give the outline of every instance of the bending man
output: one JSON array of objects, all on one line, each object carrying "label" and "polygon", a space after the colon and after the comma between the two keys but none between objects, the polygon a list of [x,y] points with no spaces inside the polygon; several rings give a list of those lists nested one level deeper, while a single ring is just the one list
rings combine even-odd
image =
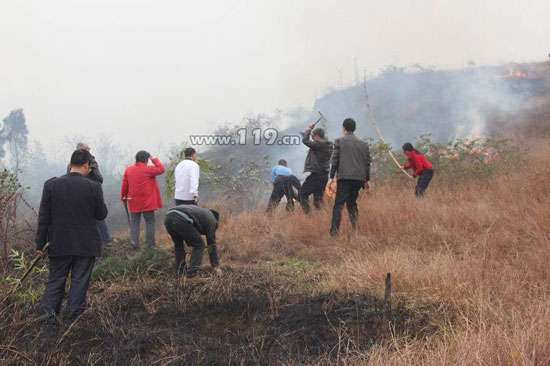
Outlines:
[{"label": "bending man", "polygon": [[[188,280],[197,279],[198,272],[201,266],[204,249],[205,245],[201,235],[206,236],[210,260],[211,265],[218,276],[222,276],[222,271],[218,268],[219,264],[215,233],[218,227],[219,215],[217,211],[205,209],[196,205],[178,205],[169,210],[165,217],[165,226],[174,243],[176,262],[176,267],[179,274],[185,274]],[[192,251],[189,266],[185,263],[185,254],[184,241]]]}]

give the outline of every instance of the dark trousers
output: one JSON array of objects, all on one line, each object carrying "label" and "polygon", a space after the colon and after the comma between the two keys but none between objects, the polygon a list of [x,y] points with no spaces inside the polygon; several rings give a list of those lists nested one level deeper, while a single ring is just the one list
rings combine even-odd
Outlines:
[{"label": "dark trousers", "polygon": [[73,256],[62,256],[58,257],[49,257],[49,275],[48,279],[39,310],[39,315],[52,316],[58,316],[65,291],[65,287],[67,279],[70,273],[71,279],[70,288],[65,313],[65,318],[70,321],[74,321],[84,311],[86,296],[92,271],[95,261],[95,257]]},{"label": "dark trousers", "polygon": [[299,200],[303,209],[307,214],[310,210],[309,201],[309,197],[312,193],[314,197],[314,204],[315,208],[320,209],[322,205],[323,198],[325,187],[328,181],[328,173],[320,174],[322,173],[311,173],[306,179],[300,189],[299,194]]},{"label": "dark trousers", "polygon": [[105,220],[100,220],[102,221],[97,221],[97,224],[99,232],[101,237],[102,242],[102,246],[113,242],[113,240],[109,232],[109,230]]},{"label": "dark trousers", "polygon": [[429,170],[424,172],[418,177],[417,184],[415,190],[415,195],[418,197],[422,197],[424,194],[433,177],[433,170]]},{"label": "dark trousers", "polygon": [[286,206],[287,211],[294,211],[294,197],[293,188],[290,179],[280,179],[278,178],[273,185],[273,189],[268,205],[267,212],[270,213],[277,207],[283,196],[285,196],[287,201]]},{"label": "dark trousers", "polygon": [[197,204],[195,200],[183,200],[175,199],[175,204],[178,205],[197,205]]},{"label": "dark trousers", "polygon": [[[201,235],[195,227],[184,219],[176,214],[171,213],[166,215],[165,220],[165,226],[174,243],[176,264],[176,268],[179,274],[187,273],[187,277],[194,277],[201,266],[205,244]],[[218,266],[219,262],[217,247],[215,243],[208,245],[210,262],[213,267]],[[185,262],[185,253],[184,242],[193,248],[188,268]]]},{"label": "dark trousers", "polygon": [[334,236],[338,234],[342,216],[343,206],[346,205],[348,211],[351,224],[353,229],[356,228],[358,216],[358,212],[356,200],[357,200],[360,189],[364,187],[365,182],[357,180],[349,180],[343,179],[337,181],[337,189],[333,211],[330,234]]}]

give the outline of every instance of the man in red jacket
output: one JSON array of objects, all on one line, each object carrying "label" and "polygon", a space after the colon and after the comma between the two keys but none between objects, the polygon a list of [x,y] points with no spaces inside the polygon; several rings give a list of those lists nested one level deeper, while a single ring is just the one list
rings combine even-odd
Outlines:
[{"label": "man in red jacket", "polygon": [[[139,249],[139,239],[141,215],[143,214],[146,225],[146,246],[155,246],[155,222],[154,211],[163,206],[162,202],[160,190],[155,176],[165,173],[165,169],[158,158],[153,158],[147,151],[139,151],[136,155],[136,164],[127,168],[124,174],[121,191],[121,200],[127,202],[131,216],[131,223],[130,232],[133,249]],[[147,164],[150,158],[153,166]]]},{"label": "man in red jacket", "polygon": [[424,193],[431,181],[433,177],[433,169],[431,164],[424,155],[419,152],[415,149],[411,143],[405,143],[402,148],[406,156],[407,156],[408,162],[403,168],[405,170],[412,168],[413,170],[413,177],[418,177],[417,186],[416,184],[415,193],[417,197],[422,197]]}]

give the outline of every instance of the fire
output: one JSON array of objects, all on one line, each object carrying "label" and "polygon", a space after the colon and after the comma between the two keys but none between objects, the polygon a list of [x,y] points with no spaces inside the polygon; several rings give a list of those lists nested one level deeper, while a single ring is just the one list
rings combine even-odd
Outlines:
[{"label": "fire", "polygon": [[336,193],[337,189],[337,184],[336,180],[333,180],[331,184],[325,188],[325,193],[327,197],[332,199],[335,198]]},{"label": "fire", "polygon": [[523,78],[527,76],[527,73],[523,72],[519,70],[510,70],[509,72],[503,75],[504,77],[509,78]]},{"label": "fire", "polygon": [[495,150],[490,148],[486,149],[481,148],[477,148],[471,151],[463,153],[459,155],[458,153],[451,154],[447,154],[442,157],[452,160],[462,159],[477,158],[482,157],[483,164],[488,164],[496,159],[498,154]]}]

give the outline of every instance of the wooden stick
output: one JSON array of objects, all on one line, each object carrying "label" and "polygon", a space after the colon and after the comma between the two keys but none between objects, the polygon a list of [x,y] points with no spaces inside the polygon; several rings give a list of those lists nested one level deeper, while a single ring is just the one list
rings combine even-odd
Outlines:
[{"label": "wooden stick", "polygon": [[[374,115],[371,109],[370,105],[367,91],[366,86],[366,81],[363,82],[364,90],[365,94],[366,102],[365,102],[367,110],[369,114],[370,120],[379,136],[382,142],[387,143],[384,138],[382,134],[374,117]],[[410,174],[406,172],[398,161],[395,157],[390,149],[388,152],[391,157],[399,169],[401,171],[407,176],[411,179],[414,179]]]},{"label": "wooden stick", "polygon": [[385,289],[383,309],[382,332],[382,334],[385,338],[389,333],[390,329],[391,309],[391,273],[387,273],[385,283]]}]

